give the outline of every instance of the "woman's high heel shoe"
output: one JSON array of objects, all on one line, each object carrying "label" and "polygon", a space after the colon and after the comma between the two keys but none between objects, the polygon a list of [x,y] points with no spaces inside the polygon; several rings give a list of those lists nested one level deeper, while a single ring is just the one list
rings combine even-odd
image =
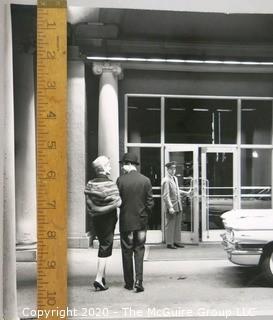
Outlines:
[{"label": "woman's high heel shoe", "polygon": [[94,281],[93,285],[96,291],[99,290],[100,291],[104,291],[108,289],[108,287],[103,285],[103,284],[100,283],[96,281]]}]

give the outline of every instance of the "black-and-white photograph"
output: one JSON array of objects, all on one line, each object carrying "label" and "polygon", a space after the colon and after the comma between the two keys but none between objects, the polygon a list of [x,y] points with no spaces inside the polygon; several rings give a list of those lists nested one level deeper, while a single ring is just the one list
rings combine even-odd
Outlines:
[{"label": "black-and-white photograph", "polygon": [[67,0],[67,168],[67,309],[52,308],[51,312],[37,309],[37,160],[37,71],[37,3],[33,0],[11,0],[1,3],[1,25],[4,31],[1,40],[4,70],[2,79],[0,136],[3,152],[0,160],[1,178],[1,197],[0,256],[3,262],[1,266],[0,318],[11,320],[20,319],[154,319],[260,317],[273,317],[273,212],[272,208],[273,154],[273,4],[269,1],[163,1]]}]

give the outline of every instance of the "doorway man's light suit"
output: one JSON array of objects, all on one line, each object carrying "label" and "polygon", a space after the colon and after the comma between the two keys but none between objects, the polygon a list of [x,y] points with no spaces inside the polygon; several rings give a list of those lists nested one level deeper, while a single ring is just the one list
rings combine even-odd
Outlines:
[{"label": "doorway man's light suit", "polygon": [[[175,243],[181,243],[181,233],[182,211],[182,203],[179,188],[177,177],[170,175],[168,172],[162,181],[162,190],[163,208],[165,215],[166,219],[165,230],[165,240],[167,245],[172,245]],[[173,208],[175,212],[173,215],[169,213],[170,208]]]}]

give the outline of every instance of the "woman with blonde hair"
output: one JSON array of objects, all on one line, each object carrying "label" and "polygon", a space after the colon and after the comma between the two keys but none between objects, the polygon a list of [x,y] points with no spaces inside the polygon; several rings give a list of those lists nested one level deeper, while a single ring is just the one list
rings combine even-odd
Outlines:
[{"label": "woman with blonde hair", "polygon": [[117,207],[121,206],[121,201],[118,189],[115,183],[109,178],[111,169],[109,158],[105,156],[100,156],[91,163],[96,173],[96,177],[88,182],[85,191],[86,196],[88,213],[92,216],[94,228],[99,242],[98,259],[97,273],[96,278],[93,284],[94,288],[97,290],[103,291],[109,289],[106,285],[105,277],[107,260],[112,254],[113,240],[115,227],[117,220]]}]

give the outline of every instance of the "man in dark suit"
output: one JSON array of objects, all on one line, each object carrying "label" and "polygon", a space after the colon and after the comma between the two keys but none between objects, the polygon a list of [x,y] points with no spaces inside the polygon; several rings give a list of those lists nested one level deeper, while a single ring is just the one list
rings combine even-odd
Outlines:
[{"label": "man in dark suit", "polygon": [[151,182],[149,178],[137,172],[136,165],[139,165],[138,160],[136,155],[131,153],[125,153],[121,161],[122,167],[124,174],[118,178],[117,183],[122,201],[122,204],[120,208],[120,227],[121,243],[123,266],[123,270],[126,290],[132,290],[134,286],[133,261],[133,255],[134,253],[135,271],[135,286],[136,292],[144,291],[143,283],[143,264],[145,248],[147,226],[148,224],[148,216],[154,204],[153,199]]}]

